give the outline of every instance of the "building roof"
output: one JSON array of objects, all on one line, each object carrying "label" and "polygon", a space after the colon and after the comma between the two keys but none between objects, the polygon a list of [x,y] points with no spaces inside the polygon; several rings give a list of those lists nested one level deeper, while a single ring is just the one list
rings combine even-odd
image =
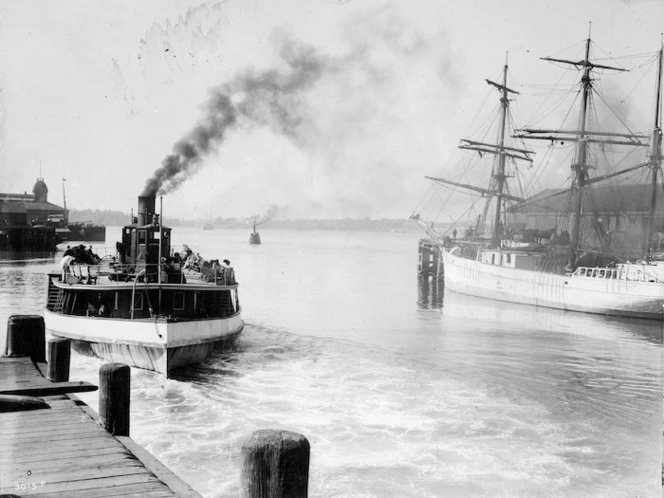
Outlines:
[{"label": "building roof", "polygon": [[65,209],[61,207],[49,202],[31,202],[26,204],[28,211],[33,211],[52,212],[56,213],[65,211],[63,210]]},{"label": "building roof", "polygon": [[17,214],[15,213],[23,214],[27,213],[26,204],[25,202],[5,202],[0,199],[0,214]]},{"label": "building roof", "polygon": [[[650,184],[624,184],[622,185],[606,185],[589,187],[584,193],[584,210],[607,214],[628,213],[644,213],[648,212],[651,200],[650,193]],[[570,194],[567,189],[547,189],[527,199],[527,204],[512,208],[511,212],[519,214],[557,214],[569,212]],[[664,213],[664,191],[660,185],[656,190],[656,212]],[[548,197],[560,191],[560,195]],[[541,198],[546,198],[539,202],[535,202]]]}]

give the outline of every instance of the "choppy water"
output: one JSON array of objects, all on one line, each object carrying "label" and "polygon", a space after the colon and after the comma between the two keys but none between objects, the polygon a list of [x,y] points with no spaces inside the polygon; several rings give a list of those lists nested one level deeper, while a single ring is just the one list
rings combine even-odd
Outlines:
[{"label": "choppy water", "polygon": [[[235,348],[188,369],[172,380],[141,370],[132,370],[132,436],[206,497],[238,496],[241,444],[255,429],[282,428],[305,434],[311,444],[310,496],[323,497],[566,496],[661,496],[662,424],[662,323],[618,319],[517,306],[448,293],[431,282],[421,285],[416,276],[418,234],[262,230],[263,245],[248,245],[249,229],[207,231],[174,229],[174,243],[186,243],[204,256],[230,259],[236,270],[246,328]],[[25,255],[8,255],[0,264],[0,321],[4,329],[8,314],[39,312],[44,301],[45,272],[55,266],[60,254],[25,261]],[[97,383],[99,361],[73,355],[72,379]],[[109,229],[107,249],[95,245],[96,252],[112,251],[118,230]],[[80,396],[96,409],[96,394]]]}]

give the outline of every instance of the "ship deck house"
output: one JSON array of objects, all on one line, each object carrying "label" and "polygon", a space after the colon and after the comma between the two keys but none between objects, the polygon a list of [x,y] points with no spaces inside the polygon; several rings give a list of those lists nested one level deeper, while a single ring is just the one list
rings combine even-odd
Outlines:
[{"label": "ship deck house", "polygon": [[[581,228],[584,238],[592,244],[599,244],[597,233],[610,234],[611,248],[616,249],[627,249],[626,253],[637,255],[643,252],[643,237],[646,232],[651,199],[651,186],[646,184],[624,184],[616,185],[595,186],[585,190],[583,202],[583,218]],[[537,198],[545,198],[555,193],[557,189],[547,189],[528,199],[525,205],[511,209],[511,225],[524,226],[526,230],[567,230],[567,225],[563,222],[569,218],[570,194],[563,194],[537,202]],[[652,245],[656,251],[664,251],[664,190],[659,185],[656,192],[656,198]]]}]

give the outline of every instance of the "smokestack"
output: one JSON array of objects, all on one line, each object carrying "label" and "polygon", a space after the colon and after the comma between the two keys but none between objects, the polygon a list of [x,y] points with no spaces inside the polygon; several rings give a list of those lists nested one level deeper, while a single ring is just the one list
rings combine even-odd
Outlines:
[{"label": "smokestack", "polygon": [[142,195],[138,197],[138,221],[140,225],[146,225],[152,223],[152,218],[155,213],[156,197],[155,195]]}]

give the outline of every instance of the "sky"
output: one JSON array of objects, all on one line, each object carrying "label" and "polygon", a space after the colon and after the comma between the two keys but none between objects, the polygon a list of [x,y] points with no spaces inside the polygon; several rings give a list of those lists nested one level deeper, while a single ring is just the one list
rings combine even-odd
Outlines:
[{"label": "sky", "polygon": [[[657,51],[664,28],[664,3],[660,0],[452,1],[432,0],[230,0],[226,1],[164,0],[128,1],[2,0],[0,12],[0,192],[29,192],[40,172],[49,187],[49,200],[61,206],[64,177],[68,208],[129,211],[136,208],[136,199],[150,184],[163,197],[164,211],[177,218],[261,216],[269,212],[284,218],[407,218],[431,186],[424,177],[443,170],[462,133],[467,130],[488,92],[484,78],[498,78],[507,54],[515,86],[524,92],[559,76],[538,58],[545,56],[571,57],[586,38],[592,21],[592,38],[608,59]],[[651,109],[652,86],[642,85],[644,105],[627,112],[641,126]],[[526,99],[523,117],[537,107]]]}]

